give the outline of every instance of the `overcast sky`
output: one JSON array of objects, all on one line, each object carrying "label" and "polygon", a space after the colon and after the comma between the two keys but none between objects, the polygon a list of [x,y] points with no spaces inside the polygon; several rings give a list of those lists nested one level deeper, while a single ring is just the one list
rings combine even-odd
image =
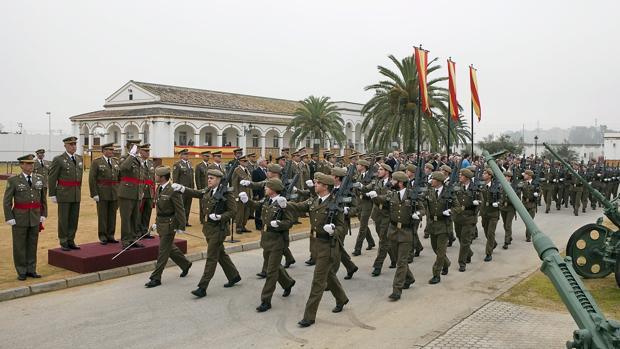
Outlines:
[{"label": "overcast sky", "polygon": [[60,1],[25,1],[3,1],[0,5],[0,121],[8,131],[15,131],[20,120],[29,133],[47,132],[47,110],[53,113],[53,129],[70,130],[69,116],[101,109],[105,98],[129,80],[134,80],[297,100],[312,94],[329,96],[333,99],[364,103],[371,95],[362,88],[381,79],[375,66],[390,65],[386,55],[393,54],[400,58],[412,54],[412,46],[422,43],[432,57],[439,57],[442,67],[439,74],[447,75],[445,60],[450,55],[456,63],[458,99],[469,117],[469,80],[467,66],[472,63],[477,67],[483,120],[475,125],[481,136],[510,129],[536,129],[538,121],[541,128],[595,125],[594,120],[620,130],[620,119],[617,108],[620,67],[619,25],[620,1],[291,1]]}]

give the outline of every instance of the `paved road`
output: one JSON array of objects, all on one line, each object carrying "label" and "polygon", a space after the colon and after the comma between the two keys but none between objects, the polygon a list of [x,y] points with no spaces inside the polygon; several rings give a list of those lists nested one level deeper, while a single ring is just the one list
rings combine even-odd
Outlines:
[{"label": "paved road", "polygon": [[[458,273],[456,265],[457,247],[449,248],[449,257],[454,262],[450,272],[439,285],[428,285],[434,259],[429,240],[423,240],[425,249],[412,265],[416,282],[410,290],[405,290],[399,302],[388,302],[394,270],[385,268],[383,274],[375,278],[369,276],[376,249],[353,259],[361,268],[352,281],[342,280],[351,303],[339,314],[330,313],[335,301],[328,292],[320,305],[316,325],[306,329],[298,328],[297,321],[301,319],[308,294],[313,268],[302,265],[308,254],[308,240],[295,241],[290,245],[298,262],[289,271],[298,282],[289,298],[281,298],[279,289],[273,300],[271,310],[260,314],[256,312],[263,281],[254,277],[262,262],[260,250],[233,254],[232,258],[242,274],[243,281],[229,290],[221,287],[227,280],[219,269],[205,299],[196,299],[189,293],[195,286],[202,272],[204,261],[196,262],[187,278],[180,279],[176,266],[165,270],[162,287],[144,289],[149,274],[139,274],[95,284],[0,303],[0,346],[7,348],[202,348],[295,347],[314,348],[357,347],[381,347],[416,348],[424,346],[506,290],[540,265],[532,245],[524,241],[524,227],[520,220],[515,223],[513,246],[507,251],[497,248],[492,263],[483,263],[484,236],[474,241],[475,256],[466,273]],[[568,209],[546,215],[542,214],[535,219],[562,249],[572,231],[583,224],[593,222],[601,210],[574,217]],[[348,238],[346,245],[350,251],[354,239]],[[503,230],[498,239],[500,246],[503,240]],[[341,267],[340,278],[345,275]]]}]

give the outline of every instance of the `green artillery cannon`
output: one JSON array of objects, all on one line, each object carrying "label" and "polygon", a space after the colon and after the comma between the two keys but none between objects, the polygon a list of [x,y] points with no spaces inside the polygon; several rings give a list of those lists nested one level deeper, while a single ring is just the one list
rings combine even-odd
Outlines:
[{"label": "green artillery cannon", "polygon": [[533,244],[542,262],[541,270],[550,280],[580,329],[573,332],[573,340],[566,343],[567,348],[591,349],[620,348],[620,323],[613,320],[607,320],[591,295],[587,290],[573,268],[573,264],[570,255],[562,259],[557,248],[548,236],[540,230],[511,186],[504,177],[493,157],[501,154],[490,155],[486,150],[483,155],[517,212],[527,227],[532,233]]},{"label": "green artillery cannon", "polygon": [[[567,244],[566,255],[571,257],[575,271],[584,278],[604,278],[614,271],[616,281],[620,288],[620,230],[613,231],[601,224],[602,218],[596,223],[586,224],[575,231],[570,238]],[[612,201],[607,200],[601,193],[590,185],[587,180],[578,174],[567,162],[561,159],[546,143],[542,143],[552,155],[560,161],[567,170],[571,172],[596,199],[604,205],[604,214],[617,228],[620,227],[620,214],[618,211],[618,197]]]}]

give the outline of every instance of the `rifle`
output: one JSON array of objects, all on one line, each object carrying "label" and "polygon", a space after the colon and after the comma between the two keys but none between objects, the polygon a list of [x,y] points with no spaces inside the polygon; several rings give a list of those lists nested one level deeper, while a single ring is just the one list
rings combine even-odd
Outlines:
[{"label": "rifle", "polygon": [[216,214],[220,214],[224,213],[225,209],[225,204],[226,200],[225,195],[229,190],[229,184],[231,180],[234,170],[239,166],[239,162],[236,158],[230,165],[228,170],[226,174],[220,182],[213,196],[216,201],[214,212]]},{"label": "rifle", "polygon": [[423,164],[421,160],[418,160],[418,165],[416,169],[415,179],[413,188],[410,192],[410,197],[413,207],[413,213],[418,212],[417,205],[418,201],[421,196],[425,195],[426,191],[426,185]]},{"label": "rifle", "polygon": [[356,170],[356,166],[349,166],[346,175],[343,179],[339,189],[338,190],[335,195],[335,199],[330,204],[328,208],[327,223],[325,224],[332,224],[334,219],[336,215],[339,211],[343,211],[343,205],[352,201],[351,195],[350,195],[353,176]]}]

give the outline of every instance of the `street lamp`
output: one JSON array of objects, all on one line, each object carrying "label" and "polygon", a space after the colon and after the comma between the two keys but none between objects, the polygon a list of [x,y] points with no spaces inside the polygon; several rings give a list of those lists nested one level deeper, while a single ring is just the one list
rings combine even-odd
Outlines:
[{"label": "street lamp", "polygon": [[535,160],[537,157],[537,149],[538,137],[537,134],[534,138],[535,144]]},{"label": "street lamp", "polygon": [[46,112],[47,117],[49,118],[48,122],[48,151],[51,157],[51,112]]}]

